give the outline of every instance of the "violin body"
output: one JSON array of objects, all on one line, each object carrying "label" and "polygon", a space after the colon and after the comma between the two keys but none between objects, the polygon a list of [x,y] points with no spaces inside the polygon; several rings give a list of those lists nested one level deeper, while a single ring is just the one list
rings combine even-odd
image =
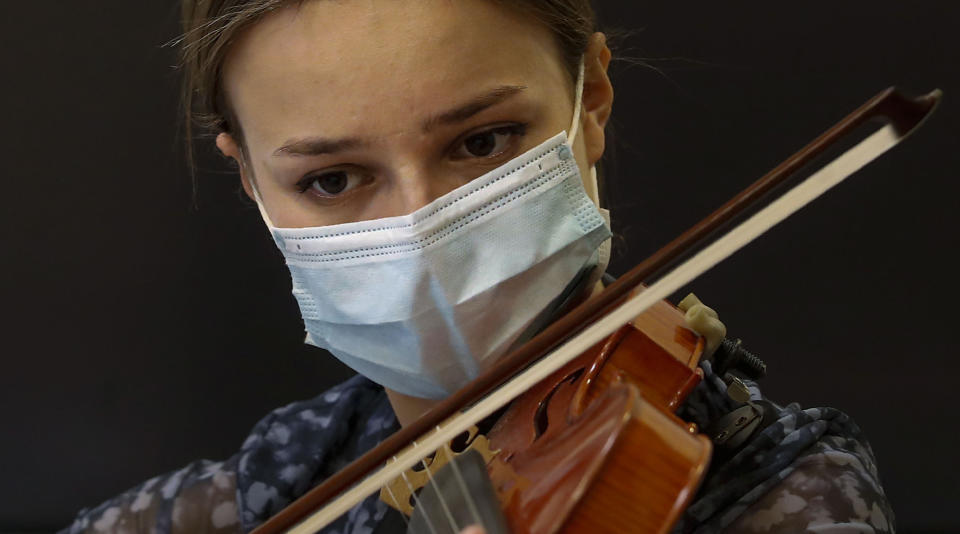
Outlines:
[{"label": "violin body", "polygon": [[489,434],[490,448],[497,453],[487,466],[511,532],[519,534],[622,532],[653,533],[668,532],[690,500],[706,473],[712,443],[693,426],[677,418],[674,412],[703,376],[697,365],[703,349],[703,339],[685,327],[682,312],[663,301],[514,401]]}]

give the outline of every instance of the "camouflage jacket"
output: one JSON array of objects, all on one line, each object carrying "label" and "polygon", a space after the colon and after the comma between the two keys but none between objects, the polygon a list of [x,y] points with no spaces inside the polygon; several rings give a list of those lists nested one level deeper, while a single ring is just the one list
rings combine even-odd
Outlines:
[{"label": "camouflage jacket", "polygon": [[[95,507],[81,511],[66,533],[147,532],[163,534],[248,532],[396,430],[398,425],[383,389],[359,375],[316,397],[279,408],[258,422],[235,456],[223,462],[197,461],[179,470],[149,480]],[[801,408],[796,404],[781,406],[771,403],[774,422],[752,436],[737,452],[714,465],[674,532],[706,534],[723,531],[749,533],[894,533],[894,516],[879,481],[874,455],[858,427],[847,415],[833,408]],[[712,370],[709,362],[702,362],[705,378],[680,410],[680,416],[703,427],[737,407],[726,393],[726,385]],[[374,495],[326,528],[323,533],[373,534],[401,520]],[[746,381],[753,401],[765,400],[754,382]]]}]

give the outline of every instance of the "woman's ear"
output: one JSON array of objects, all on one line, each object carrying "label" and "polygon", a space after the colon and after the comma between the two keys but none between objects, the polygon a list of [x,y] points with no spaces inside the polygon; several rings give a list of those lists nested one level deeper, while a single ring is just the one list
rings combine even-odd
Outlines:
[{"label": "woman's ear", "polygon": [[584,75],[583,108],[584,117],[582,125],[588,160],[591,165],[595,165],[601,158],[605,149],[605,134],[604,130],[611,113],[614,94],[612,85],[608,75],[608,69],[612,54],[607,44],[606,36],[602,33],[598,32],[591,37],[584,59],[585,65]]},{"label": "woman's ear", "polygon": [[243,152],[240,146],[230,134],[224,132],[219,134],[216,139],[216,144],[219,150],[226,156],[235,160],[239,168],[241,181],[244,191],[250,199],[256,201],[250,181],[252,178],[251,174],[248,170]]}]

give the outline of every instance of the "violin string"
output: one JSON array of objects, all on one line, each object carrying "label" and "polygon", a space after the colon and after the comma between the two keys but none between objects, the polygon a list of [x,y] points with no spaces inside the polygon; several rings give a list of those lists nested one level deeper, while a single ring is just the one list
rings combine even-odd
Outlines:
[{"label": "violin string", "polygon": [[431,534],[438,534],[428,514],[425,513],[425,509],[422,509],[420,505],[420,501],[415,489],[409,480],[405,471],[400,474],[401,476],[410,491],[415,503],[415,510],[420,509],[424,512],[423,515]]},{"label": "violin string", "polygon": [[[420,462],[426,471],[428,479],[428,483],[432,485],[445,515],[454,533],[460,532],[460,530],[449,508],[439,487],[436,483],[430,468],[426,463],[426,458],[421,458]],[[439,451],[435,451],[433,461],[430,463],[436,464],[438,457]],[[419,446],[416,441],[413,441],[413,446],[418,447]],[[423,514],[427,514],[427,510],[423,510]],[[452,457],[450,463],[454,464]]]},{"label": "violin string", "polygon": [[[389,483],[384,486],[384,487],[392,500],[397,510],[399,510],[402,518],[409,531],[409,521],[407,517],[406,513],[404,513],[398,499],[392,490]],[[394,456],[394,460],[396,460],[396,456]]]},{"label": "violin string", "polygon": [[[452,471],[469,509],[477,525],[485,528],[486,526],[481,518],[478,510],[471,494],[468,489],[464,478],[456,462],[452,459],[450,463],[452,466]],[[439,425],[435,428],[438,432],[441,430]]]}]

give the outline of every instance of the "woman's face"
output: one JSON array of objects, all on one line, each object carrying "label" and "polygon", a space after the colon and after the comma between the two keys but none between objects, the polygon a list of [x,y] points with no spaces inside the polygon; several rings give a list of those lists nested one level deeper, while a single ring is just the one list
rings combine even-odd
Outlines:
[{"label": "woman's face", "polygon": [[[238,160],[245,189],[251,195],[250,180],[254,180],[273,223],[279,227],[321,226],[407,214],[536,146],[561,131],[569,129],[573,115],[574,86],[552,34],[533,19],[488,0],[419,0],[410,3],[393,0],[316,0],[278,10],[255,24],[232,46],[224,68],[225,91],[244,133],[244,153],[231,136],[221,133],[216,143],[225,154]],[[601,34],[595,34],[587,54],[583,114],[575,151],[583,175],[603,155],[603,129],[613,100],[606,70],[610,55]]]}]

